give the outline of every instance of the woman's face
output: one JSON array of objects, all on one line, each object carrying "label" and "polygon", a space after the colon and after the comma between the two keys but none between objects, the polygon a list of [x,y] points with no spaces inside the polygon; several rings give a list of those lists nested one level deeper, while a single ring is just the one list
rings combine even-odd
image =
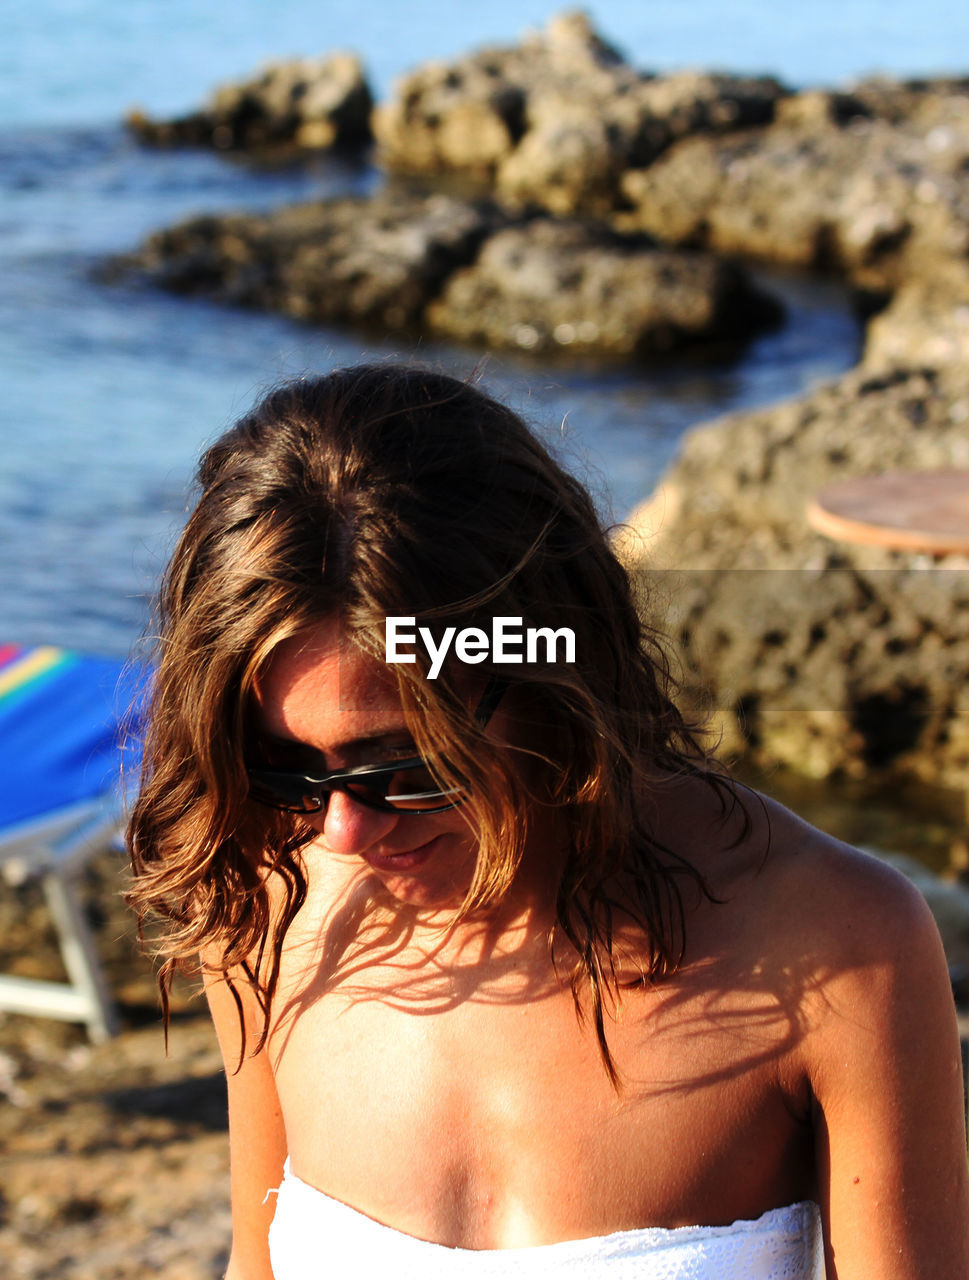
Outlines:
[{"label": "woman's face", "polygon": [[[332,618],[278,646],[258,685],[258,731],[275,767],[299,769],[315,776],[344,768],[386,764],[417,754],[405,722],[395,681],[386,664],[366,657],[341,640],[341,622]],[[458,906],[474,877],[477,845],[462,811],[454,808],[431,814],[380,811],[365,806],[345,792],[333,791],[323,812],[307,818],[320,834],[316,846],[325,855],[347,861],[349,871],[363,862],[397,900],[419,907]]]}]

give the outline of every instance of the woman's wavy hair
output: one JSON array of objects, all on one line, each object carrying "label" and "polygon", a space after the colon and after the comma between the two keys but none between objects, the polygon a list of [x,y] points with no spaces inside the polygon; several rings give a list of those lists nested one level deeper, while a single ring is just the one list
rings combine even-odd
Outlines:
[{"label": "woman's wavy hair", "polygon": [[[274,390],[203,455],[198,474],[200,496],[164,577],[158,607],[158,642],[139,793],[128,828],[134,878],[129,896],[142,919],[160,920],[161,987],[165,1008],[174,971],[191,965],[200,950],[226,974],[245,972],[265,1016],[256,1052],[265,1042],[286,932],[306,897],[306,873],[300,850],[312,833],[296,819],[261,809],[247,799],[246,749],[258,677],[280,642],[336,615],[350,644],[383,661],[386,617],[415,616],[419,625],[475,625],[498,615],[575,633],[575,661],[481,666],[474,671],[503,676],[532,721],[544,724],[541,798],[512,751],[475,722],[457,667],[429,681],[426,661],[394,667],[406,721],[418,747],[445,779],[459,779],[472,798],[462,807],[478,841],[477,870],[458,915],[467,918],[496,904],[511,884],[528,838],[526,815],[549,805],[567,810],[551,946],[567,938],[570,980],[579,1015],[593,1021],[606,1068],[617,1079],[606,1041],[605,1010],[619,995],[614,957],[616,923],[642,931],[643,981],[669,974],[683,960],[683,877],[707,891],[699,873],[651,836],[643,802],[647,771],[703,776],[728,806],[733,789],[711,765],[699,733],[679,714],[664,653],[637,613],[626,573],[610,547],[587,490],[561,467],[515,413],[469,384],[426,369],[379,363],[301,379]],[[270,905],[269,872],[278,905]]]}]

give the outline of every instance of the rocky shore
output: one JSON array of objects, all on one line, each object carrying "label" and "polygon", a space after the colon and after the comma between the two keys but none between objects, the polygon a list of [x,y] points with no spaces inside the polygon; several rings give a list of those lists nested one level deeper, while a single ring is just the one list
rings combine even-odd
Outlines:
[{"label": "rocky shore", "polygon": [[[156,234],[124,265],[163,285],[324,322],[442,335],[482,348],[643,360],[691,346],[721,351],[777,321],[779,308],[751,279],[745,264],[756,262],[838,274],[853,286],[869,323],[862,366],[802,399],[695,429],[656,496],[635,517],[621,545],[659,603],[652,606],[682,657],[687,685],[713,708],[732,748],[815,775],[899,773],[964,789],[969,783],[969,563],[950,556],[936,561],[835,545],[809,530],[803,513],[816,488],[835,478],[896,467],[969,467],[969,79],[864,82],[844,88],[796,92],[772,78],[685,72],[657,76],[634,68],[578,14],[572,12],[512,44],[417,68],[369,112],[368,132],[386,183],[373,197],[288,208],[269,215],[208,216]],[[286,146],[337,144],[300,130],[291,101],[316,100],[303,63],[212,99],[207,136],[244,137],[218,104],[247,102],[249,116],[287,118]],[[277,86],[300,83],[288,98]]]}]

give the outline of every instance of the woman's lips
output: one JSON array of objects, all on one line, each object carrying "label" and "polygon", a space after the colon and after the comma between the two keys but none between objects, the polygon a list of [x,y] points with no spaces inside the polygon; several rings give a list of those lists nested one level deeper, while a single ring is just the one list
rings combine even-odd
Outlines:
[{"label": "woman's lips", "polygon": [[432,856],[439,837],[435,837],[426,843],[413,849],[395,853],[380,853],[370,850],[362,854],[363,860],[372,868],[378,871],[403,872],[412,871],[420,867]]}]

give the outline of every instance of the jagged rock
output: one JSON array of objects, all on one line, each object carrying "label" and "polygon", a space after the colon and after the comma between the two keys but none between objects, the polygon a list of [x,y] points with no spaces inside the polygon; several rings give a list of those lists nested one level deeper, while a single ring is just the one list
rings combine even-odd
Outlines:
[{"label": "jagged rock", "polygon": [[622,67],[620,56],[595,35],[583,14],[565,14],[553,19],[544,32],[525,38],[518,47],[484,49],[452,64],[429,62],[399,82],[395,99],[378,107],[373,116],[379,159],[389,169],[413,174],[458,173],[478,179],[492,179],[500,162],[513,152],[525,129],[525,107],[530,88],[538,82],[564,87],[589,77],[603,76],[612,85],[611,70],[617,68],[631,82],[635,74]]},{"label": "jagged rock", "polygon": [[875,316],[868,325],[863,364],[870,369],[961,364],[969,379],[969,262],[954,261],[938,272],[923,279],[915,279],[903,285],[894,296],[887,308]]},{"label": "jagged rock", "polygon": [[374,120],[381,161],[391,169],[409,173],[458,175],[490,183],[499,197],[516,205],[538,205],[560,216],[580,214],[612,219],[621,230],[645,230],[671,246],[703,247],[718,253],[843,272],[866,289],[890,290],[937,265],[969,255],[969,80],[866,81],[845,90],[791,93],[773,79],[684,72],[659,77],[635,70],[601,42],[583,15],[566,15],[513,47],[485,50],[449,64],[428,64],[403,81],[394,100],[378,109]]},{"label": "jagged rock", "polygon": [[840,477],[895,468],[969,467],[969,384],[964,367],[950,366],[936,370],[897,370],[875,375],[859,369],[801,400],[728,418],[689,433],[678,460],[649,504],[633,515],[623,546],[652,602],[651,609],[683,658],[688,683],[711,699],[729,728],[764,764],[779,762],[816,776],[886,770],[964,789],[969,783],[969,557],[948,556],[938,560],[829,541],[807,527],[807,502],[822,485]]},{"label": "jagged rock", "polygon": [[438,300],[430,304],[427,314],[431,326],[440,333],[497,348],[517,347],[539,352],[554,350],[631,357],[700,341],[744,337],[778,317],[778,305],[753,288],[745,274],[709,256],[662,251],[640,238],[626,238],[579,223],[541,218],[499,231],[485,241],[474,264],[452,275]]},{"label": "jagged rock", "polygon": [[629,358],[690,343],[740,341],[779,319],[779,305],[752,285],[746,272],[705,255],[661,251],[643,237],[623,237],[608,229],[512,215],[492,203],[388,188],[371,198],[351,198],[287,207],[266,215],[201,216],[151,236],[139,252],[117,262],[117,271],[137,272],[173,291],[205,294],[223,302],[274,309],[306,320],[405,330],[424,326],[460,340],[539,351],[555,349]]},{"label": "jagged rock", "polygon": [[969,79],[958,77],[901,81],[882,78],[863,80],[843,90],[811,89],[802,91],[779,102],[775,117],[779,123],[802,127],[813,127],[823,123],[845,125],[859,119],[879,119],[895,125],[904,124],[925,128],[944,120],[961,100],[969,104]]},{"label": "jagged rock", "polygon": [[351,53],[339,52],[318,59],[300,59],[269,64],[254,80],[220,86],[201,110],[171,121],[155,121],[138,111],[130,112],[126,122],[142,141],[157,145],[204,145],[236,150],[293,146],[304,149],[362,146],[371,140],[370,121],[373,99],[358,58]]},{"label": "jagged rock", "polygon": [[626,165],[631,143],[629,131],[618,131],[608,119],[564,95],[548,94],[530,109],[530,126],[517,147],[508,154],[497,169],[496,186],[503,198],[523,205],[535,201],[555,214],[568,215],[579,209],[603,214],[614,206],[620,176]]},{"label": "jagged rock", "polygon": [[351,198],[293,206],[263,216],[235,215],[198,217],[151,236],[142,249],[122,265],[144,272],[156,283],[177,291],[203,293],[226,302],[269,308],[309,320],[402,329],[416,325],[428,301],[438,293],[448,274],[473,259],[479,244],[494,227],[504,224],[504,217],[489,204],[465,202],[440,194],[425,196],[388,190],[371,199]]},{"label": "jagged rock", "polygon": [[606,213],[618,204],[622,174],[631,167],[649,164],[677,139],[695,133],[714,133],[769,121],[782,91],[777,81],[686,72],[655,78],[630,72],[628,68],[611,68],[608,75],[586,76],[575,83],[558,84],[539,80],[527,93],[524,130],[520,142],[498,166],[495,181],[499,194],[516,202],[535,202],[556,213]]},{"label": "jagged rock", "polygon": [[607,68],[623,66],[624,58],[620,51],[595,32],[586,13],[581,10],[568,10],[551,17],[543,31],[526,33],[521,46],[529,57],[544,56],[555,70],[562,74],[581,75]]},{"label": "jagged rock", "polygon": [[639,91],[639,101],[645,109],[646,119],[664,122],[673,141],[695,133],[712,134],[764,125],[773,120],[789,93],[775,78],[731,75],[685,70],[666,75],[646,78]]},{"label": "jagged rock", "polygon": [[870,118],[872,112],[868,104],[860,97],[849,92],[812,89],[792,95],[778,102],[775,117],[776,123],[796,129],[813,129],[831,124],[844,125],[858,118]]},{"label": "jagged rock", "polygon": [[716,252],[748,256],[800,266],[842,270],[864,287],[887,290],[969,253],[969,97],[934,101],[931,128],[919,123],[891,124],[884,120],[856,118],[844,129],[821,119],[809,127],[781,123],[725,138],[695,137],[677,144],[649,167],[624,173],[620,187],[630,209],[619,218],[620,226],[644,229],[667,243],[705,247]]},{"label": "jagged rock", "polygon": [[586,16],[572,13],[554,18],[543,31],[527,35],[517,47],[484,49],[452,64],[429,63],[399,83],[396,99],[376,109],[374,126],[382,163],[395,171],[423,174],[454,174],[495,182],[501,196],[523,202],[534,201],[559,214],[606,210],[616,202],[620,174],[629,166],[646,164],[677,138],[697,131],[720,131],[769,121],[784,90],[772,79],[684,73],[659,78],[634,70],[593,31]]},{"label": "jagged rock", "polygon": [[883,77],[875,77],[858,82],[848,90],[848,96],[860,105],[866,115],[896,124],[909,124],[924,128],[945,122],[953,113],[962,114],[969,106],[969,77],[941,77],[929,79],[894,80]]}]

